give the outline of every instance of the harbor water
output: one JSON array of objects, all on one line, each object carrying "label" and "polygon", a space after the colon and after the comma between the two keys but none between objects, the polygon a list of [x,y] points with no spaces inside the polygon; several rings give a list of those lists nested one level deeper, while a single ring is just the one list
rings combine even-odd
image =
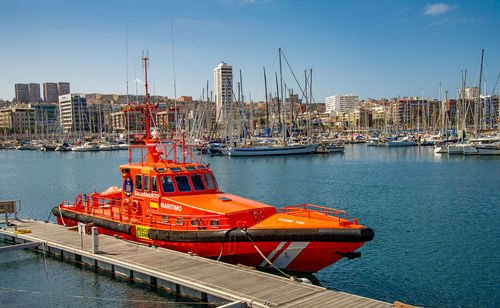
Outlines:
[{"label": "harbor water", "polygon": [[[467,157],[433,153],[433,149],[424,147],[382,148],[351,145],[346,147],[344,154],[241,158],[203,156],[203,161],[213,168],[220,190],[280,207],[306,203],[346,210],[350,219],[358,217],[359,223],[374,229],[375,239],[361,247],[362,257],[354,260],[342,260],[314,275],[323,287],[390,302],[401,301],[409,304],[430,307],[500,307],[500,240],[500,157]],[[124,279],[107,275],[32,251],[17,251],[3,254],[0,260],[0,306],[8,306],[137,306],[200,307],[198,303]],[[72,153],[68,152],[9,151],[0,151],[0,200],[22,199],[21,216],[44,220],[48,218],[51,208],[63,201],[72,201],[80,193],[102,192],[109,186],[121,186],[121,175],[116,167],[129,161],[127,151]]]}]

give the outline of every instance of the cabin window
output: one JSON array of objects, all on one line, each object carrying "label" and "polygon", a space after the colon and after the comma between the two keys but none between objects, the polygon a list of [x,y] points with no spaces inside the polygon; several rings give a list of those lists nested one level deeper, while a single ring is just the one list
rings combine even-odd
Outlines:
[{"label": "cabin window", "polygon": [[207,189],[212,190],[210,189],[215,189],[215,185],[211,175],[209,174],[211,173],[204,173],[204,175],[205,181],[207,185]]},{"label": "cabin window", "polygon": [[203,170],[207,168],[203,165],[198,165],[198,167],[197,165],[198,169]]},{"label": "cabin window", "polygon": [[170,193],[175,192],[175,190],[172,179],[170,176],[162,176],[161,179],[162,189],[164,193]]},{"label": "cabin window", "polygon": [[168,169],[173,172],[179,172],[184,170],[180,167],[172,167]]},{"label": "cabin window", "polygon": [[151,179],[151,191],[154,192],[158,192],[157,178],[154,175]]},{"label": "cabin window", "polygon": [[217,220],[211,220],[210,222],[210,226],[213,228],[219,228],[220,224],[221,223]]},{"label": "cabin window", "polygon": [[184,219],[181,217],[177,217],[176,222],[177,225],[183,225],[184,223]]},{"label": "cabin window", "polygon": [[188,166],[184,168],[186,169],[184,170],[190,171],[194,171],[197,169],[193,166]]},{"label": "cabin window", "polygon": [[201,222],[197,219],[191,219],[191,226],[198,227],[200,223]]},{"label": "cabin window", "polygon": [[165,223],[169,223],[169,217],[166,215],[162,215],[162,222]]},{"label": "cabin window", "polygon": [[143,190],[145,191],[149,191],[150,187],[150,179],[149,175],[145,175],[143,178]]},{"label": "cabin window", "polygon": [[179,192],[186,192],[191,191],[191,187],[187,176],[175,176],[175,181],[177,185]]},{"label": "cabin window", "polygon": [[197,174],[192,174],[191,176],[191,180],[193,184],[194,188],[196,191],[200,191],[205,190],[204,184],[201,175]]},{"label": "cabin window", "polygon": [[137,174],[135,177],[135,189],[140,190],[142,190],[142,176],[141,174]]}]

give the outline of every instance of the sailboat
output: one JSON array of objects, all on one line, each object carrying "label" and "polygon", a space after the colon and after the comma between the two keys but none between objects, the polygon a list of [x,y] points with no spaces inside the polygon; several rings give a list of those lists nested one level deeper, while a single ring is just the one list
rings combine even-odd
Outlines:
[{"label": "sailboat", "polygon": [[[281,140],[269,143],[256,143],[252,142],[239,145],[228,146],[222,150],[224,154],[235,157],[238,156],[268,156],[287,155],[310,154],[317,150],[319,144],[312,143],[307,140],[304,142],[292,142],[286,139],[287,132],[284,107],[283,88],[282,66],[281,61],[281,47],[279,53],[280,78],[281,90],[281,98],[278,97],[278,104],[281,105],[279,117],[281,117]],[[267,92],[267,84],[265,86]]]}]

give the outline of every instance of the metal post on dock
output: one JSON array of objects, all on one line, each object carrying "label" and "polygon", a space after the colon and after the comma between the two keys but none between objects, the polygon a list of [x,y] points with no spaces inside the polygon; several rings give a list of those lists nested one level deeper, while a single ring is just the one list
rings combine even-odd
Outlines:
[{"label": "metal post on dock", "polygon": [[92,227],[92,253],[96,254],[97,252],[98,254],[98,228],[96,227]]}]

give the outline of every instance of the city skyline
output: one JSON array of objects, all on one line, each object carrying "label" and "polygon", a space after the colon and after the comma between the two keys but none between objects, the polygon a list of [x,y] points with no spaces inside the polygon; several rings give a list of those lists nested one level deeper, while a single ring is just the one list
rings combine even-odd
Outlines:
[{"label": "city skyline", "polygon": [[[441,82],[442,96],[455,97],[460,84],[460,71],[467,69],[467,86],[478,86],[481,49],[485,49],[483,76],[488,95],[494,88],[500,70],[500,43],[497,38],[500,7],[498,1],[409,2],[403,1],[388,1],[381,3],[363,1],[352,3],[317,1],[313,5],[298,1],[256,0],[184,1],[180,3],[172,1],[139,3],[130,1],[80,2],[52,1],[48,2],[0,0],[1,7],[0,16],[0,39],[6,44],[0,51],[0,98],[10,100],[15,96],[14,83],[41,83],[62,80],[70,82],[73,93],[126,93],[127,78],[129,94],[144,94],[143,73],[140,59],[142,50],[149,50],[151,61],[149,80],[150,94],[171,97],[185,95],[199,99],[208,79],[210,92],[214,90],[213,69],[222,61],[233,67],[235,89],[242,69],[245,100],[264,100],[263,66],[267,71],[268,87],[275,93],[275,73],[279,73],[278,48],[282,49],[300,83],[304,84],[304,70],[313,69],[313,95],[316,102],[324,102],[326,96],[354,93],[361,99],[412,96],[438,98],[438,83]],[[300,91],[283,57],[284,82],[296,93]],[[176,82],[176,90],[174,95],[174,74]]]}]

